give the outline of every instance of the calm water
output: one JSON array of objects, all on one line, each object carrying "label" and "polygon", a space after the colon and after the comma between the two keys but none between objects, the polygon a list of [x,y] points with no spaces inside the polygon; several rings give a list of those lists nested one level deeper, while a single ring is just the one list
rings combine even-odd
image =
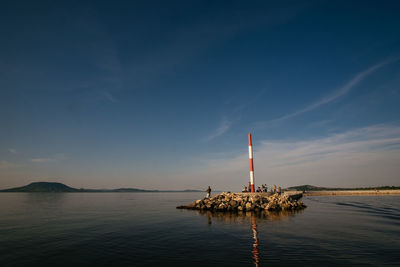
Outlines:
[{"label": "calm water", "polygon": [[178,210],[174,207],[203,197],[202,193],[45,193],[1,193],[0,198],[0,266],[76,266],[80,265],[107,266],[210,266],[325,265],[400,265],[400,196],[332,197],[308,197],[303,199],[308,208],[298,213],[281,214],[241,215],[201,213],[196,211]]}]

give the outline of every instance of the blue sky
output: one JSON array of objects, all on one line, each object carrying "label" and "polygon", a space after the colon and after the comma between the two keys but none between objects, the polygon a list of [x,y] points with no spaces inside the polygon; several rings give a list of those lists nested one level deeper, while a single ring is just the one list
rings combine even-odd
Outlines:
[{"label": "blue sky", "polygon": [[0,124],[0,188],[22,185],[32,181],[59,181],[77,187],[107,188],[130,187],[168,189],[203,188],[208,185],[223,190],[238,190],[248,181],[247,132],[253,133],[256,183],[278,184],[284,186],[310,184],[325,186],[359,186],[400,185],[400,34],[399,1],[161,1],[57,1],[9,1],[3,3],[0,12]]}]

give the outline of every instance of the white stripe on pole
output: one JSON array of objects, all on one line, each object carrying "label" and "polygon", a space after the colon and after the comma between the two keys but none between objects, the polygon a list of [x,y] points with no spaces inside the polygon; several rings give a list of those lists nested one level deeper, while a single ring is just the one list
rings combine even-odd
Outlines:
[{"label": "white stripe on pole", "polygon": [[250,181],[251,185],[254,185],[254,171],[250,171]]}]

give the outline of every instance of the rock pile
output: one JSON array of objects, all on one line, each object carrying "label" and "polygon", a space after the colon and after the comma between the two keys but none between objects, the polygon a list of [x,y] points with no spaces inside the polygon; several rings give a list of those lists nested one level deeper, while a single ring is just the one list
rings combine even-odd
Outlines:
[{"label": "rock pile", "polygon": [[277,194],[270,195],[250,193],[226,193],[224,192],[211,198],[206,198],[198,200],[185,206],[178,206],[177,209],[192,209],[199,210],[222,211],[259,211],[264,210],[268,211],[299,210],[307,207],[297,198],[301,198],[301,195],[292,196],[284,194],[281,195]]}]

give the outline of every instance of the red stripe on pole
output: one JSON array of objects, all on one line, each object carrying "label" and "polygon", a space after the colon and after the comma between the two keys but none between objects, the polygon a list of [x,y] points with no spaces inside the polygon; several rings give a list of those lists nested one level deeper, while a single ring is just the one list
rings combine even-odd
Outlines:
[{"label": "red stripe on pole", "polygon": [[254,184],[251,184],[251,192],[255,192],[255,188]]},{"label": "red stripe on pole", "polygon": [[249,159],[250,169],[250,171],[254,171],[253,163],[253,159],[251,159],[253,158]]},{"label": "red stripe on pole", "polygon": [[251,133],[248,134],[249,146],[252,146],[251,135]]}]

